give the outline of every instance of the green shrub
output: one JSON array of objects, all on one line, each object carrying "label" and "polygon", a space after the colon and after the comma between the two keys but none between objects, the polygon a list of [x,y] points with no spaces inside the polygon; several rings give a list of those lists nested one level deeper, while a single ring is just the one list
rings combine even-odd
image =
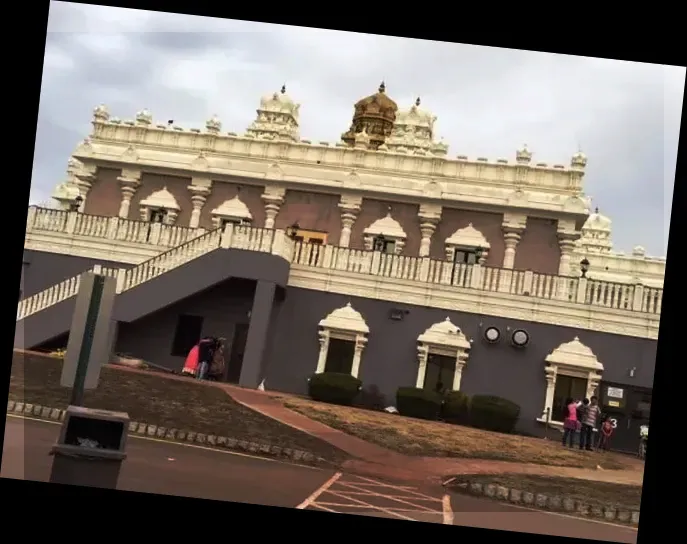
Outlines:
[{"label": "green shrub", "polygon": [[434,420],[438,419],[443,400],[442,396],[438,393],[418,388],[410,387],[402,387],[397,390],[396,397],[396,407],[400,414],[404,416],[412,417],[429,420]]},{"label": "green shrub", "polygon": [[514,429],[520,413],[520,406],[513,402],[500,397],[488,395],[476,395],[471,398],[469,413],[469,424],[476,428],[506,433],[511,433]]},{"label": "green shrub", "polygon": [[444,398],[444,403],[442,409],[442,416],[444,420],[451,423],[467,425],[469,424],[470,397],[466,394],[460,391],[449,391]]},{"label": "green shrub", "polygon": [[316,401],[342,405],[351,405],[356,397],[362,389],[362,381],[349,374],[341,373],[325,372],[312,375],[309,381],[309,396]]}]

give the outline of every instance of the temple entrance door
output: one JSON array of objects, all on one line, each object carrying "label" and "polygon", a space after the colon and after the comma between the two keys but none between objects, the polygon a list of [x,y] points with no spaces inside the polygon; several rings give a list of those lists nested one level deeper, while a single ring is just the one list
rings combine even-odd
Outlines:
[{"label": "temple entrance door", "polygon": [[238,383],[240,378],[242,367],[244,353],[248,334],[249,324],[241,323],[235,325],[229,356],[226,362],[226,373],[225,380],[230,383]]}]

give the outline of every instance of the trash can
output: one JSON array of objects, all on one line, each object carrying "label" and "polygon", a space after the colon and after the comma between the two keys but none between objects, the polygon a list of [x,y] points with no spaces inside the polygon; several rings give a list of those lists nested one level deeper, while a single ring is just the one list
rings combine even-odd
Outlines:
[{"label": "trash can", "polygon": [[50,482],[56,483],[116,489],[122,463],[126,458],[126,444],[129,422],[128,413],[92,409],[70,405],[66,411],[59,438],[50,453],[53,457],[53,461]]}]

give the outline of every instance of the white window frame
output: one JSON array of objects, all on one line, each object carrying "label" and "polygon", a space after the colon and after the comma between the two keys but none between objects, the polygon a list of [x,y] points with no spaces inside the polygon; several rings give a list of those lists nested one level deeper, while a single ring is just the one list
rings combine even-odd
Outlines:
[{"label": "white window frame", "polygon": [[454,375],[450,390],[459,391],[461,383],[463,370],[468,359],[471,346],[470,342],[460,329],[451,322],[449,316],[442,322],[436,323],[430,327],[418,337],[417,342],[418,372],[416,382],[416,387],[422,389],[424,384],[429,354],[442,356],[455,357],[456,363]]},{"label": "white window frame", "polygon": [[[561,344],[546,357],[545,362],[546,385],[544,407],[542,414],[536,421],[547,423],[547,414],[552,414],[556,381],[559,375],[585,379],[587,382],[586,397],[590,398],[596,394],[600,382],[602,378],[603,366],[598,360],[590,348],[580,342],[579,338],[575,337],[573,341]],[[548,424],[558,427],[564,426],[562,421],[549,420]]]},{"label": "white window frame", "polygon": [[354,342],[354,347],[351,369],[351,375],[358,378],[363,352],[367,344],[369,332],[369,328],[361,314],[354,309],[349,302],[343,307],[336,309],[318,323],[318,335],[320,347],[316,370],[317,374],[325,372],[330,340],[331,338]]}]

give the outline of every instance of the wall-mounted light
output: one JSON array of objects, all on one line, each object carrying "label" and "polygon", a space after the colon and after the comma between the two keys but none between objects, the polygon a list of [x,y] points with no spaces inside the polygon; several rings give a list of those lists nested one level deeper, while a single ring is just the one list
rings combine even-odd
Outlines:
[{"label": "wall-mounted light", "polygon": [[630,378],[634,378],[636,373],[636,367],[633,367],[629,369],[629,376]]},{"label": "wall-mounted light", "polygon": [[494,327],[495,326],[491,326],[486,328],[484,335],[485,340],[490,343],[495,343],[499,341],[501,334],[498,328]]},{"label": "wall-mounted light", "polygon": [[404,318],[409,312],[408,310],[404,310],[395,308],[389,311],[389,319],[397,321],[400,321],[404,319]]},{"label": "wall-mounted light", "polygon": [[525,330],[521,329],[516,329],[511,336],[511,340],[514,346],[519,347],[524,347],[528,344],[530,339],[529,334]]}]

